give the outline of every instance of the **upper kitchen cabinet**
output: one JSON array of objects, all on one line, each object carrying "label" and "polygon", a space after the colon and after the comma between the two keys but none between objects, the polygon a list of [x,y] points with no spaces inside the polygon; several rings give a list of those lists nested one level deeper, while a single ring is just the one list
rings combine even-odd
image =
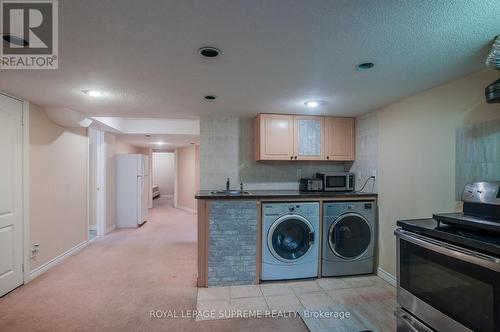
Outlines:
[{"label": "upper kitchen cabinet", "polygon": [[291,160],[294,156],[294,122],[293,116],[289,115],[269,114],[260,114],[256,120],[256,160]]},{"label": "upper kitchen cabinet", "polygon": [[354,118],[332,117],[325,117],[325,152],[327,160],[342,161],[351,161],[355,160],[355,139]]},{"label": "upper kitchen cabinet", "polygon": [[324,128],[325,118],[323,117],[309,116],[293,116],[294,122],[294,160],[325,160],[324,137]]},{"label": "upper kitchen cabinet", "polygon": [[344,161],[354,161],[354,118],[348,118],[273,114],[260,114],[256,120],[256,160],[275,160]]}]

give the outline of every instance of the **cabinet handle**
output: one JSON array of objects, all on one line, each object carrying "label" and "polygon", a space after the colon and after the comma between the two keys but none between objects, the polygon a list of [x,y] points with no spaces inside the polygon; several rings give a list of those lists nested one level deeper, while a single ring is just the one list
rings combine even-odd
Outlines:
[{"label": "cabinet handle", "polygon": [[329,160],[329,156],[327,156],[326,159]]},{"label": "cabinet handle", "polygon": [[290,159],[293,160],[293,156],[290,156]]},{"label": "cabinet handle", "polygon": [[294,159],[297,160],[297,156],[296,155]]}]

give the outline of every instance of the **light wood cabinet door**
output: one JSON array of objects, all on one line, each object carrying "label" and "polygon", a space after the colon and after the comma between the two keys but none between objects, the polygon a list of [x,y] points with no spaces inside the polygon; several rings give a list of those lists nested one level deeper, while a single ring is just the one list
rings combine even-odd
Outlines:
[{"label": "light wood cabinet door", "polygon": [[256,160],[293,160],[294,145],[293,147],[294,141],[293,137],[294,133],[294,125],[293,116],[289,115],[269,114],[260,114],[256,120]]},{"label": "light wood cabinet door", "polygon": [[326,134],[325,137],[326,159],[328,160],[343,161],[351,161],[355,160],[355,127],[354,118],[332,117],[327,117],[325,120],[325,130]]},{"label": "light wood cabinet door", "polygon": [[294,160],[325,160],[324,137],[324,117],[312,116],[294,116]]}]

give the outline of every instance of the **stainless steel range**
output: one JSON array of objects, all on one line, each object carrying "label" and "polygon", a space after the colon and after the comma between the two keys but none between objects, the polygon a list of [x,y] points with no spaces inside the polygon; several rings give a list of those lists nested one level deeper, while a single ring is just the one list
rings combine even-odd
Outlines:
[{"label": "stainless steel range", "polygon": [[479,182],[466,185],[462,195],[463,213],[435,214],[432,219],[402,220],[397,223],[400,227],[395,232],[397,239],[397,272],[398,288],[397,297],[399,308],[397,312],[398,320],[398,332],[407,331],[451,331],[455,332],[466,331],[483,331],[487,332],[500,331],[500,182]]}]

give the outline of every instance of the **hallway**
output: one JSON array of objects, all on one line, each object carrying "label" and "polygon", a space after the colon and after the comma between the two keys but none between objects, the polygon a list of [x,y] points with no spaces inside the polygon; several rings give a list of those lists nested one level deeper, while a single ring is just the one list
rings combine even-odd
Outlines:
[{"label": "hallway", "polygon": [[305,327],[299,318],[289,319],[239,319],[195,322],[192,318],[152,319],[148,313],[152,310],[176,310],[179,315],[181,310],[196,310],[196,256],[197,244],[196,215],[172,208],[169,202],[155,200],[156,208],[150,210],[150,221],[138,229],[118,229],[105,236],[95,239],[89,246],[26,285],[15,290],[0,299],[0,326],[2,331],[184,331],[230,331],[241,330],[264,331],[273,330],[304,331]]},{"label": "hallway", "polygon": [[[168,207],[172,208],[174,205],[174,200],[173,196],[160,196],[160,197],[153,199],[153,209],[160,208],[168,208]],[[150,213],[152,211],[154,211],[150,209]]]}]

